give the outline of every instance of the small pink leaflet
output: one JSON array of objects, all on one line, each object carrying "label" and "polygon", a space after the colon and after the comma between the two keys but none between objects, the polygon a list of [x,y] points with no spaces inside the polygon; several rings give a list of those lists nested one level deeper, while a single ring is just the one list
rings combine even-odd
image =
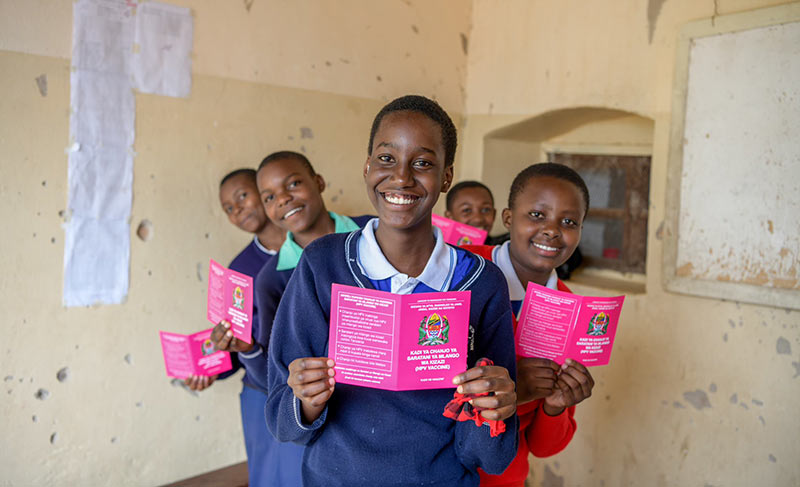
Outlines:
[{"label": "small pink leaflet", "polygon": [[610,297],[586,297],[552,289],[529,282],[516,329],[516,347],[518,356],[549,358],[562,365],[566,357],[575,360],[588,367],[608,364],[624,299],[624,296]]},{"label": "small pink leaflet", "polygon": [[209,269],[207,304],[207,319],[215,325],[224,319],[231,323],[231,331],[235,337],[247,343],[252,343],[253,299],[253,280],[250,276],[228,269],[211,259]]},{"label": "small pink leaflet", "polygon": [[432,214],[432,221],[433,225],[441,229],[445,242],[455,246],[470,245],[482,245],[485,241],[488,235],[486,231],[475,227],[446,218],[436,214]]},{"label": "small pink leaflet", "polygon": [[200,376],[211,376],[230,370],[232,366],[230,355],[228,352],[216,350],[210,338],[212,329],[202,331],[188,335],[172,333],[161,331],[159,332],[167,376],[184,379],[191,375]]}]

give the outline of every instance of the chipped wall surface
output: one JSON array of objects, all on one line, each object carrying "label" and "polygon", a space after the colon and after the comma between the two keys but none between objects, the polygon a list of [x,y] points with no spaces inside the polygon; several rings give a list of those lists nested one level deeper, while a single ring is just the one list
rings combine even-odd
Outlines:
[{"label": "chipped wall surface", "polygon": [[[474,1],[467,90],[468,94],[459,176],[512,179],[531,126],[544,115],[570,108],[592,107],[623,110],[652,120],[652,154],[646,292],[628,294],[610,365],[591,370],[597,383],[591,398],[577,408],[578,431],[565,451],[551,458],[533,460],[528,486],[671,486],[676,485],[741,486],[764,485],[788,486],[800,484],[800,425],[796,413],[800,404],[800,313],[783,309],[667,293],[662,286],[663,228],[672,92],[677,36],[682,23],[701,18],[725,14],[785,3],[755,0],[598,2]],[[604,146],[621,139],[594,129],[586,133],[571,132],[555,144]],[[570,287],[577,293],[600,294],[610,291],[571,282]],[[641,145],[643,132],[630,126],[623,141]],[[660,4],[649,43],[650,20],[656,17],[653,4]],[[538,143],[529,143],[531,152],[542,149]],[[514,51],[513,57],[499,55]]]}]

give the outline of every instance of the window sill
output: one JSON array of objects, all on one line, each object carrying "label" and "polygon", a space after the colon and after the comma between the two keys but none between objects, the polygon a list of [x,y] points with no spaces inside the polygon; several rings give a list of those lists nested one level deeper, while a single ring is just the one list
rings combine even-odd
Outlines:
[{"label": "window sill", "polygon": [[575,292],[582,295],[611,296],[622,294],[629,295],[646,293],[646,276],[642,274],[623,273],[607,270],[587,268],[574,270],[569,280],[565,281],[566,285]]}]

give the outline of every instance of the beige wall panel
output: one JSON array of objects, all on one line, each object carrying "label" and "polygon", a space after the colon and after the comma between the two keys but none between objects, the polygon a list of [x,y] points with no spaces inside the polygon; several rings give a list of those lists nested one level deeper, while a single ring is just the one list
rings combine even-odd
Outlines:
[{"label": "beige wall panel", "polygon": [[[195,18],[193,73],[370,98],[386,100],[411,92],[424,94],[436,98],[450,111],[460,112],[463,108],[472,3],[465,0],[429,0],[422,2],[395,0],[311,0],[293,1],[271,0],[174,0],[167,3],[190,7]],[[71,57],[72,9],[70,0],[0,0],[0,49],[66,58]]]}]

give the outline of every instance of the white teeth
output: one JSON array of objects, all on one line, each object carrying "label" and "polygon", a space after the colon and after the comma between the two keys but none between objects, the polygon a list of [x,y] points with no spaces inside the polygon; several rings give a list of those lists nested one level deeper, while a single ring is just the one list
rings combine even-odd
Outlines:
[{"label": "white teeth", "polygon": [[553,251],[553,252],[558,250],[557,248],[551,247],[536,243],[533,243],[533,245],[537,248],[544,249],[542,250],[549,251]]},{"label": "white teeth", "polygon": [[302,210],[304,208],[302,207],[298,207],[294,209],[293,209],[285,214],[283,217],[283,219],[287,219],[288,218],[294,214]]},{"label": "white teeth", "polygon": [[406,196],[391,194],[385,194],[384,196],[386,200],[390,203],[394,204],[407,205],[412,204],[417,198],[410,196]]}]

